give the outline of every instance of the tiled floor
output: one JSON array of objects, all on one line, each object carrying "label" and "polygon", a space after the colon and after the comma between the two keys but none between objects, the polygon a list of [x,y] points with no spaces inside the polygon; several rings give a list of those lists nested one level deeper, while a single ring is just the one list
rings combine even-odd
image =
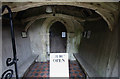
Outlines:
[{"label": "tiled floor", "polygon": [[[29,78],[27,77],[31,78],[29,77],[33,78],[31,77],[38,78],[44,77],[48,78],[49,76],[49,62],[39,62],[41,63],[36,63],[32,66],[30,70],[27,74],[26,77]],[[71,79],[84,79],[85,76],[81,69],[76,61],[70,61],[69,64],[69,74]]]}]

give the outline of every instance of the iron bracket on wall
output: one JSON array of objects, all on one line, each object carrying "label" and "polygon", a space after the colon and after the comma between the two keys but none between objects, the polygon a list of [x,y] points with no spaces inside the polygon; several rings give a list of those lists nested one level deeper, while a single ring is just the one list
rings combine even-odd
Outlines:
[{"label": "iron bracket on wall", "polygon": [[[2,8],[2,14],[4,10],[7,9],[9,14],[9,18],[10,24],[11,30],[10,28],[11,32],[12,45],[13,53],[13,59],[11,58],[7,58],[6,63],[7,66],[11,66],[14,65],[15,67],[15,71],[16,79],[18,79],[18,75],[17,62],[18,61],[16,53],[16,49],[15,38],[13,26],[12,17],[12,12],[10,8],[6,5],[3,5]],[[5,71],[2,75],[1,79],[11,79],[13,75],[13,70],[11,69],[9,69]]]}]

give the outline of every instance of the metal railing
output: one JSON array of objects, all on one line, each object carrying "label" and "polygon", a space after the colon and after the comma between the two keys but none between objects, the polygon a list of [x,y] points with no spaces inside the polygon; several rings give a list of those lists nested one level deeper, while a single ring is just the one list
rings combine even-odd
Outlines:
[{"label": "metal railing", "polygon": [[[7,66],[11,66],[14,65],[15,69],[15,71],[16,79],[18,79],[18,75],[17,62],[18,61],[16,53],[16,49],[15,38],[13,26],[12,17],[12,12],[10,8],[6,5],[3,5],[2,8],[2,14],[4,10],[7,9],[9,14],[9,18],[10,24],[11,30],[10,28],[11,32],[12,45],[13,53],[13,59],[11,58],[7,58],[6,63]],[[2,75],[1,79],[8,79],[12,78],[14,71],[11,69],[9,69],[5,71]]]}]

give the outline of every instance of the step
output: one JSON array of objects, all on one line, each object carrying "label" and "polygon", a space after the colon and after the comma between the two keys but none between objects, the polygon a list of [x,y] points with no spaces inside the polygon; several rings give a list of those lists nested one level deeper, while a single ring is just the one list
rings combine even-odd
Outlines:
[{"label": "step", "polygon": [[89,77],[100,77],[100,76],[94,68],[83,59],[79,53],[74,53],[74,55],[76,59],[84,70],[87,74]]}]

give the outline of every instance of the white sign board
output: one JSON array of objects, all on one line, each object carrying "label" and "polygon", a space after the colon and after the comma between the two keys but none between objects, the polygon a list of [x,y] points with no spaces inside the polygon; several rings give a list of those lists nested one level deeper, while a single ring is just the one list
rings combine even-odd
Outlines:
[{"label": "white sign board", "polygon": [[68,53],[50,53],[50,77],[69,77],[69,68],[68,57]]},{"label": "white sign board", "polygon": [[66,32],[62,32],[62,37],[66,37]]}]

